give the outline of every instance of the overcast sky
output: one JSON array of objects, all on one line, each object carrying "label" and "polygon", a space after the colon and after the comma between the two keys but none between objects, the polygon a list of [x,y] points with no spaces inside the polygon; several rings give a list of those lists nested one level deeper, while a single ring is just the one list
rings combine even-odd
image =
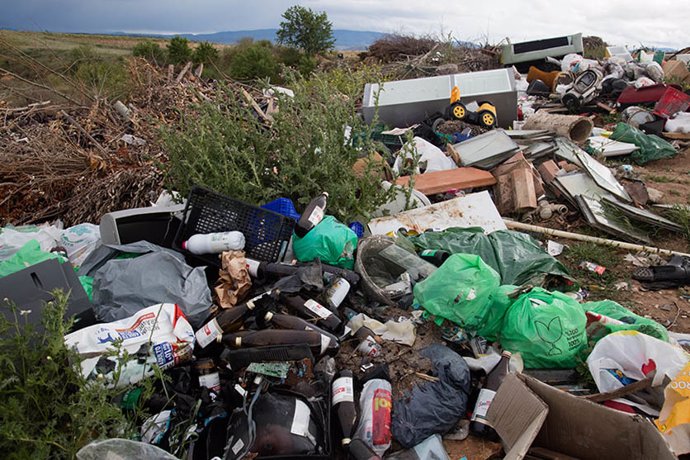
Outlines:
[{"label": "overcast sky", "polygon": [[269,0],[240,1],[232,0],[0,0],[0,28],[97,33],[102,32],[201,33],[278,27],[281,13],[290,6],[298,3],[316,10],[325,11],[336,29],[366,30],[423,34],[451,34],[457,39],[496,43],[508,36],[513,42],[580,32],[586,35],[598,35],[611,44],[638,46],[681,47],[690,46],[690,3],[686,0],[576,0],[567,2],[556,0],[499,0],[481,1],[425,0],[327,0],[323,1]]}]

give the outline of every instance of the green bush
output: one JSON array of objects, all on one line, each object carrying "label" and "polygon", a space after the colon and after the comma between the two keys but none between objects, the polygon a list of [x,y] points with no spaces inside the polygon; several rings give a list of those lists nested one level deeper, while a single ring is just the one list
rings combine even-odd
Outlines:
[{"label": "green bush", "polygon": [[304,76],[308,76],[310,74],[316,69],[317,63],[315,58],[302,52],[297,49],[288,47],[276,47],[277,55],[280,62],[286,66],[296,70]]},{"label": "green bush", "polygon": [[166,54],[159,44],[150,40],[146,40],[135,45],[132,51],[133,56],[143,58],[154,64],[161,65],[165,63],[166,59]]},{"label": "green bush", "polygon": [[78,81],[85,86],[90,93],[97,97],[116,98],[122,98],[126,96],[129,90],[129,77],[123,62],[119,60],[111,61],[103,61],[92,62],[88,61],[78,64],[75,75]]},{"label": "green bush", "polygon": [[272,44],[268,40],[238,45],[230,57],[230,65],[229,74],[233,79],[246,81],[256,79],[266,78],[274,80],[278,77],[280,67],[274,55]]},{"label": "green bush", "polygon": [[167,46],[168,56],[169,62],[173,64],[185,64],[192,59],[193,52],[189,44],[189,39],[177,36],[172,38]]},{"label": "green bush", "polygon": [[[0,314],[0,450],[7,459],[72,459],[81,447],[98,438],[135,436],[136,432],[135,414],[130,418],[110,401],[127,389],[112,390],[92,382],[88,384],[82,374],[76,352],[66,349],[63,338],[69,327],[62,319],[67,305],[67,296],[56,292],[56,301],[46,305],[42,312],[27,313],[15,308],[10,308],[8,320],[4,314]],[[25,314],[42,315],[45,331],[39,334],[26,320]],[[152,387],[147,390],[149,395]]]},{"label": "green bush", "polygon": [[[281,197],[291,198],[300,210],[315,196],[326,190],[329,194],[329,213],[344,221],[367,218],[372,211],[391,197],[380,188],[380,177],[373,171],[379,167],[371,161],[363,174],[357,175],[351,167],[357,160],[373,151],[371,133],[356,112],[356,101],[361,89],[349,94],[340,94],[335,90],[329,74],[317,74],[308,82],[290,73],[287,84],[295,93],[295,98],[279,97],[279,111],[268,129],[238,94],[230,93],[225,104],[207,103],[199,106],[196,113],[183,119],[179,130],[167,128],[163,135],[169,156],[167,175],[169,186],[185,194],[196,184],[203,185],[240,200],[257,205]],[[357,148],[344,139],[344,128],[349,125],[357,140]]]},{"label": "green bush", "polygon": [[193,53],[193,60],[197,65],[202,63],[207,64],[217,61],[219,56],[218,50],[209,42],[205,41],[198,44],[195,49]]}]

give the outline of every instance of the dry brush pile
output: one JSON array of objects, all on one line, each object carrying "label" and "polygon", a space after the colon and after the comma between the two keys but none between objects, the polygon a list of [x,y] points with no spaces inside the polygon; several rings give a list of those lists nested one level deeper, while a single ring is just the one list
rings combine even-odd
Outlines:
[{"label": "dry brush pile", "polygon": [[[176,70],[156,67],[143,60],[133,58],[127,62],[130,90],[126,104],[94,97],[86,106],[72,102],[54,103],[46,101],[21,107],[5,107],[0,100],[0,225],[17,225],[34,223],[59,218],[67,225],[83,222],[97,222],[104,213],[120,209],[145,206],[156,199],[165,182],[161,166],[167,161],[161,138],[161,126],[174,126],[181,116],[200,102],[221,99],[233,93],[222,90],[215,84],[198,78],[200,71],[193,71],[191,64]],[[55,100],[65,100],[56,95]]]}]

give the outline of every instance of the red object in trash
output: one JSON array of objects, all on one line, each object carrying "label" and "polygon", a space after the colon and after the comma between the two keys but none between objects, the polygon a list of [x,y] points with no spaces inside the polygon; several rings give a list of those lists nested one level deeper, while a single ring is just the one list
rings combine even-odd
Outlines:
[{"label": "red object in trash", "polygon": [[668,119],[677,113],[686,111],[690,105],[690,96],[672,87],[668,87],[655,106],[653,112],[657,116]]},{"label": "red object in trash", "polygon": [[618,103],[624,106],[630,105],[649,104],[658,102],[669,87],[675,87],[680,90],[680,87],[676,85],[656,84],[637,89],[633,86],[630,86],[623,90],[617,100]]}]

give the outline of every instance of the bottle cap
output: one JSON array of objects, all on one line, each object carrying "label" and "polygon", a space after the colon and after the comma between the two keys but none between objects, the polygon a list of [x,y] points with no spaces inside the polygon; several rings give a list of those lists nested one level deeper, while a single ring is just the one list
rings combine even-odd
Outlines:
[{"label": "bottle cap", "polygon": [[502,356],[509,357],[513,356],[511,355],[513,354],[509,351],[505,350],[502,352]]},{"label": "bottle cap", "polygon": [[235,342],[235,346],[239,348],[240,346],[241,348],[242,338],[240,337],[236,337]]},{"label": "bottle cap", "polygon": [[267,312],[264,317],[265,322],[266,321],[270,321],[274,315],[272,312]]},{"label": "bottle cap", "polygon": [[322,196],[323,194],[327,199],[329,196],[328,192],[322,192]]},{"label": "bottle cap", "polygon": [[187,250],[187,242],[189,241],[183,241],[181,245],[181,246],[183,250]]},{"label": "bottle cap", "polygon": [[351,442],[351,438],[343,438],[341,442],[342,446],[346,446],[350,444]]}]

